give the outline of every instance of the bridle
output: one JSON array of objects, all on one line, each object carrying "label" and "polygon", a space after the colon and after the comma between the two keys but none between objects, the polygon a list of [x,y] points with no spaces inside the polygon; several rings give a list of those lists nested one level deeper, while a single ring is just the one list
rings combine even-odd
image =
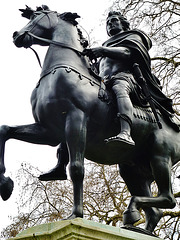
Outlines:
[{"label": "bridle", "polygon": [[[66,43],[59,42],[52,40],[46,38],[40,37],[30,32],[32,29],[32,28],[29,30],[25,31],[24,35],[25,34],[26,34],[30,36],[35,39],[39,40],[45,43],[52,44],[60,47],[67,48],[74,51],[78,54],[84,56],[83,51],[79,51],[78,49],[73,46],[69,44],[64,44]],[[42,68],[41,64],[40,59],[37,52],[31,47],[29,47],[35,54],[37,58],[39,64],[41,68]],[[45,14],[49,18],[48,14],[53,12],[55,11],[44,11],[40,14]],[[38,20],[35,25],[34,24],[33,29],[36,24],[37,24]]]}]

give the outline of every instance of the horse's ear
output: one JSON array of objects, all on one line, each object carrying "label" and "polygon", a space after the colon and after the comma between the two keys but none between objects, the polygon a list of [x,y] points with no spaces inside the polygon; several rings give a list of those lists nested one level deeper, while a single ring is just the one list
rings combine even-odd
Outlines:
[{"label": "horse's ear", "polygon": [[42,5],[43,10],[51,11],[50,10],[50,8],[46,5]]},{"label": "horse's ear", "polygon": [[72,13],[72,15],[74,19],[79,18],[81,17],[76,13]]},{"label": "horse's ear", "polygon": [[66,12],[61,14],[60,13],[60,18],[71,23],[75,26],[79,23],[74,19],[79,18],[81,17],[76,13]]},{"label": "horse's ear", "polygon": [[36,7],[36,11],[44,11],[42,10],[50,11],[49,7],[47,5],[43,5],[39,7]]},{"label": "horse's ear", "polygon": [[26,18],[30,19],[31,16],[34,12],[35,11],[26,5],[26,9],[18,9],[23,13],[21,15]]}]

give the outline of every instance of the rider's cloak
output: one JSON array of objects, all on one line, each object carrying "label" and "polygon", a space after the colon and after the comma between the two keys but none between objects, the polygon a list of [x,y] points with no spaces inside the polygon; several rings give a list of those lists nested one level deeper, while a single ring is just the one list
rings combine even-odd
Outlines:
[{"label": "rider's cloak", "polygon": [[132,51],[131,66],[130,68],[131,70],[134,63],[138,63],[142,72],[143,75],[146,81],[151,95],[153,99],[157,102],[164,108],[169,111],[169,112],[174,113],[174,111],[172,107],[172,100],[168,98],[163,94],[161,89],[160,82],[157,77],[154,76],[151,72],[151,62],[150,57],[148,52],[151,47],[152,47],[152,43],[149,37],[143,32],[137,29],[133,29],[135,30],[129,30],[115,35],[110,38],[105,42],[104,41],[103,46],[108,47],[116,47],[121,46],[129,48]]}]

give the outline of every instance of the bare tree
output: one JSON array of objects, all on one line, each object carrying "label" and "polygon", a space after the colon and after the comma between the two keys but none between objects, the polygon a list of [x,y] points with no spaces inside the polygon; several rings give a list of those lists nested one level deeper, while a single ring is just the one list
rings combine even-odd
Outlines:
[{"label": "bare tree", "polygon": [[[12,237],[21,231],[28,228],[40,224],[60,220],[65,218],[70,215],[73,203],[72,185],[70,180],[64,181],[55,181],[43,182],[39,181],[37,177],[41,173],[38,169],[33,167],[29,164],[23,164],[18,173],[16,181],[20,186],[20,192],[18,202],[18,211],[19,213],[17,217],[13,218],[13,223],[4,229],[2,233],[2,237]],[[87,219],[106,224],[116,226],[122,226],[122,221],[123,213],[127,206],[130,196],[127,188],[119,174],[119,170],[117,165],[107,166],[90,162],[86,160],[85,164],[86,170],[84,185],[84,217]],[[179,221],[180,215],[179,206],[173,211],[164,211],[164,217],[154,232],[159,236],[165,236],[166,238],[175,240],[177,238],[170,238],[173,236],[179,234]],[[136,225],[142,225],[146,222],[142,211],[142,218]],[[155,184],[152,188],[155,196],[157,193],[157,189]],[[175,194],[177,200],[180,196],[180,191]]]},{"label": "bare tree", "polygon": [[[72,185],[70,180],[64,181],[55,181],[43,182],[39,181],[37,177],[41,172],[36,168],[34,168],[28,163],[22,165],[22,166],[18,173],[16,181],[20,188],[20,192],[18,202],[18,211],[19,213],[17,217],[13,218],[13,223],[3,230],[2,235],[4,237],[10,237],[14,236],[19,232],[30,227],[40,224],[59,220],[67,217],[71,212],[73,201]],[[117,222],[122,222],[122,215],[127,205],[130,195],[122,179],[120,178],[118,169],[116,165],[110,166],[106,166],[92,163],[86,160],[86,173],[84,183],[84,218],[116,226]]]},{"label": "bare tree", "polygon": [[4,237],[12,237],[23,230],[36,225],[57,220],[58,219],[62,219],[69,214],[72,207],[72,187],[69,180],[65,181],[42,182],[38,180],[38,177],[41,172],[36,168],[32,167],[29,163],[24,163],[19,170],[16,178],[16,182],[20,189],[18,201],[17,205],[18,207],[18,216],[13,218],[13,223],[3,230],[2,235]]}]

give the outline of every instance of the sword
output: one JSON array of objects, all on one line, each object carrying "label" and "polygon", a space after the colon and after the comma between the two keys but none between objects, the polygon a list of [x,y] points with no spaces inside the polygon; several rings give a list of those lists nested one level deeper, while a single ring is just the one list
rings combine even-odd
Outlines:
[{"label": "sword", "polygon": [[142,74],[141,70],[139,66],[140,65],[136,63],[135,62],[133,66],[134,72],[134,74],[138,83],[141,87],[148,103],[149,103],[155,118],[159,127],[159,129],[162,129],[162,125],[158,117],[154,103],[148,88],[148,86],[145,79]]}]

